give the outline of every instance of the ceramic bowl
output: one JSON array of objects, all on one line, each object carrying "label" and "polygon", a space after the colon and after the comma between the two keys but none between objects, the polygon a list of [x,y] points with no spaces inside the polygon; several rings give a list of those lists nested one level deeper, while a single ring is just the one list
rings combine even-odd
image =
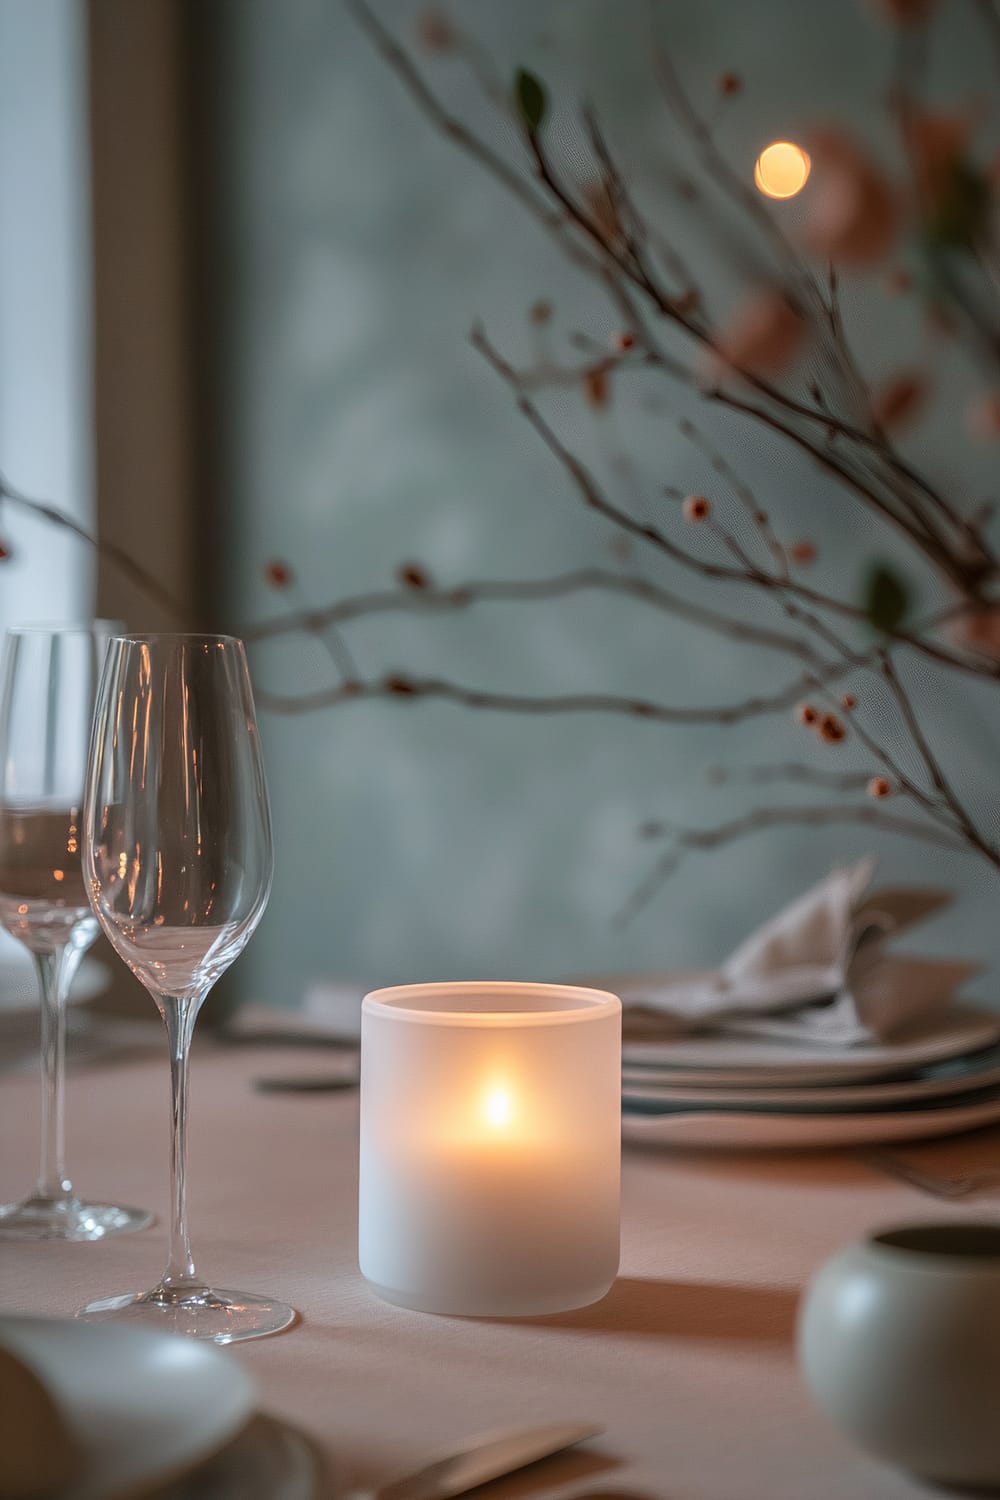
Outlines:
[{"label": "ceramic bowl", "polygon": [[882,1231],[838,1253],[818,1271],[804,1297],[799,1315],[798,1346],[800,1364],[811,1392],[830,1420],[862,1448],[927,1480],[970,1486],[1000,1486],[1000,1425],[996,1405],[1000,1388],[1000,1223],[935,1223]]}]

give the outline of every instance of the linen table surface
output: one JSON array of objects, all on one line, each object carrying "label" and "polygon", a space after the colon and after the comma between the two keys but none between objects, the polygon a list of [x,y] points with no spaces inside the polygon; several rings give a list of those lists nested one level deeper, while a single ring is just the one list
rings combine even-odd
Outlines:
[{"label": "linen table surface", "polygon": [[[604,1437],[480,1492],[494,1500],[618,1491],[672,1500],[895,1500],[939,1493],[863,1456],[827,1425],[802,1385],[793,1354],[798,1297],[811,1274],[835,1249],[878,1225],[996,1214],[996,1200],[960,1206],[932,1201],[845,1153],[747,1155],[625,1150],[623,1163],[622,1260],[619,1280],[605,1300],[589,1309],[531,1320],[463,1320],[409,1312],[378,1301],[362,1281],[356,1264],[357,1094],[258,1094],[250,1086],[257,1075],[329,1071],[330,1056],[256,1047],[223,1050],[204,1036],[194,1046],[188,1184],[192,1236],[199,1273],[212,1283],[276,1295],[299,1308],[303,1322],[283,1335],[231,1347],[223,1355],[242,1363],[258,1383],[261,1410],[297,1424],[326,1452],[340,1483],[374,1485],[482,1429],[562,1420],[601,1423]],[[158,1220],[151,1230],[97,1244],[0,1245],[0,1311],[68,1315],[91,1298],[153,1285],[165,1260],[168,1071],[164,1049],[70,1072],[67,1103],[70,1169],[81,1193],[152,1208]],[[32,1182],[37,1138],[38,1082],[33,1075],[0,1078],[0,1201],[21,1196]],[[903,1148],[901,1154],[935,1171],[958,1172],[1000,1163],[1000,1130],[990,1129],[957,1140]]]}]

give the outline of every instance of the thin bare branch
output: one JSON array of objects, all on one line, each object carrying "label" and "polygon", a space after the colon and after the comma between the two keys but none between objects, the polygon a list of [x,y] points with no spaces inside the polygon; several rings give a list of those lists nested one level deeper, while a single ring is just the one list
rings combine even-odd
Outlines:
[{"label": "thin bare branch", "polygon": [[400,672],[375,680],[353,679],[328,688],[319,688],[301,693],[281,694],[262,688],[255,690],[258,703],[272,711],[287,715],[300,715],[362,699],[440,699],[473,709],[531,715],[614,714],[662,724],[685,725],[713,724],[731,725],[747,719],[788,709],[802,692],[799,681],[771,695],[750,696],[742,700],[707,706],[686,706],[666,704],[650,699],[599,692],[555,693],[534,695],[485,690],[434,677],[422,677]]},{"label": "thin bare branch", "polygon": [[872,776],[871,770],[831,771],[798,762],[734,768],[713,767],[707,776],[712,785],[734,784],[739,785],[796,784],[816,785],[832,791],[853,792],[866,790]]},{"label": "thin bare branch", "polygon": [[98,556],[102,557],[149,598],[158,604],[178,622],[185,622],[188,618],[188,611],[162,584],[159,579],[143,567],[121,547],[92,533],[72,516],[50,503],[31,498],[14,487],[0,474],[0,500],[69,533],[92,549]]},{"label": "thin bare branch", "polygon": [[663,824],[663,836],[671,842],[646,877],[638,884],[616,918],[618,924],[625,925],[636,916],[680,866],[687,855],[716,849],[768,829],[793,826],[822,826],[858,824],[887,833],[932,843],[951,850],[962,851],[966,846],[961,839],[929,824],[887,813],[874,806],[791,806],[758,808],[747,814],[710,828],[694,829]]},{"label": "thin bare branch", "polygon": [[[472,330],[471,341],[513,391],[520,410],[566,470],[586,504],[629,533],[702,577],[752,586],[762,590],[776,590],[864,625],[868,616],[863,609],[809,587],[797,581],[778,578],[757,566],[744,570],[706,561],[684,550],[656,526],[638,520],[608,499],[584,464],[564,445],[530,397],[520,388],[516,370],[504,359],[480,326]],[[898,629],[889,633],[889,639],[905,644],[922,655],[970,675],[1000,679],[1000,663],[958,655],[937,644]]]},{"label": "thin bare branch", "polygon": [[301,632],[316,635],[332,625],[342,625],[365,617],[395,613],[433,614],[466,609],[478,603],[544,601],[590,592],[624,596],[736,641],[777,651],[811,662],[819,662],[816,654],[806,640],[780,631],[770,630],[693,602],[638,577],[593,567],[533,580],[469,580],[445,589],[433,587],[387,590],[352,596],[324,607],[301,609],[243,627],[242,636],[249,643]]}]

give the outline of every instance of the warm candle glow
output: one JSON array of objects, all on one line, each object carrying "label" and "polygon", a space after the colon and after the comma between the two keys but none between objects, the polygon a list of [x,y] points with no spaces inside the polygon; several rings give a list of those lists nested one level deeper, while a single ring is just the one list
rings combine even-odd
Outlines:
[{"label": "warm candle glow", "polygon": [[799,193],[807,182],[811,167],[810,157],[801,147],[789,141],[779,141],[768,145],[758,156],[754,170],[754,180],[758,189],[767,196],[779,199],[787,199]]},{"label": "warm candle glow", "polygon": [[484,1115],[487,1122],[493,1129],[501,1129],[510,1123],[513,1115],[513,1104],[509,1092],[503,1088],[493,1088],[487,1095],[484,1101]]},{"label": "warm candle glow", "polygon": [[464,1316],[528,1316],[586,1305],[604,1295],[616,1274],[619,1241],[620,1075],[621,1001],[609,993],[571,986],[486,981],[397,987],[367,995],[362,1006],[359,1264],[368,1283],[388,1301],[422,1311]]}]

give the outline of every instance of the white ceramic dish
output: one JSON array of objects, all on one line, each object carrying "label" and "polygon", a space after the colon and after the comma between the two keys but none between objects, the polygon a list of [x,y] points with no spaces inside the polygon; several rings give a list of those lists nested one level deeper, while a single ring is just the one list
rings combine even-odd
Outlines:
[{"label": "white ceramic dish", "polygon": [[59,1490],[52,1500],[138,1500],[183,1475],[228,1442],[249,1419],[255,1401],[250,1377],[233,1358],[206,1344],[144,1329],[57,1319],[0,1317],[0,1342],[29,1364],[43,1381],[85,1448],[84,1468],[74,1483]]},{"label": "white ceramic dish", "polygon": [[714,1105],[720,1109],[744,1106],[808,1107],[815,1109],[867,1111],[915,1101],[935,1099],[1000,1085],[1000,1051],[996,1048],[939,1066],[940,1071],[892,1082],[863,1082],[858,1084],[764,1087],[715,1086],[708,1088],[674,1084],[669,1072],[635,1068],[623,1070],[622,1100],[625,1105]]},{"label": "white ceramic dish", "polygon": [[322,1457],[311,1440],[298,1430],[275,1418],[257,1415],[237,1436],[218,1453],[176,1483],[155,1491],[155,1500],[334,1500],[341,1494],[336,1475],[331,1476]]},{"label": "white ceramic dish", "polygon": [[870,1145],[946,1136],[1000,1121],[1000,1089],[985,1092],[981,1100],[970,1103],[872,1113],[740,1113],[734,1110],[694,1110],[663,1114],[622,1114],[622,1139],[628,1144],[738,1150],[782,1149],[791,1150]]},{"label": "white ceramic dish", "polygon": [[[38,983],[33,962],[26,950],[22,956],[11,954],[5,949],[0,955],[0,1022],[6,1023],[12,1020],[39,1014]],[[107,965],[85,957],[76,976],[69,995],[69,1004],[77,1004],[94,998],[107,988],[112,974]]]},{"label": "white ceramic dish", "polygon": [[796,1045],[721,1033],[703,1033],[668,1041],[632,1040],[623,1045],[623,1064],[629,1068],[652,1067],[662,1074],[669,1070],[670,1080],[677,1085],[770,1087],[785,1084],[833,1084],[881,1078],[886,1079],[914,1072],[930,1064],[991,1047],[1000,1039],[1000,1015],[957,1005],[942,1016],[934,1017],[889,1043],[843,1046],[816,1043]]}]

